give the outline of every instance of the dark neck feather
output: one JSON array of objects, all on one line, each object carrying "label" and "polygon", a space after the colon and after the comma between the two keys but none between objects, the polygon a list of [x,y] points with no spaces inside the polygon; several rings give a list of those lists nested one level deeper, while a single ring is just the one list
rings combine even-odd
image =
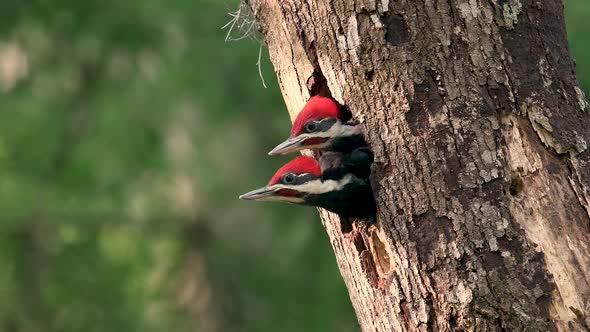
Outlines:
[{"label": "dark neck feather", "polygon": [[354,150],[360,147],[367,146],[367,144],[365,140],[361,134],[356,135],[339,137],[333,139],[330,145],[327,150],[340,152],[345,153],[349,153]]},{"label": "dark neck feather", "polygon": [[343,217],[356,217],[363,218],[370,217],[375,215],[375,203],[373,193],[370,185],[366,182],[354,182],[345,186],[342,190],[320,194],[307,195],[305,198],[305,205],[322,207]]}]

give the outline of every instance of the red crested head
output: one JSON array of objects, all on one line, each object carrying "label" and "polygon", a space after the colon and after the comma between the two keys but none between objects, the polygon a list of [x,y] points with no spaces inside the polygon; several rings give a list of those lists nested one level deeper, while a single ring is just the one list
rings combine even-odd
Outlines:
[{"label": "red crested head", "polygon": [[321,171],[320,167],[318,163],[314,158],[306,156],[298,156],[287,163],[280,168],[276,172],[267,185],[272,185],[277,183],[280,179],[282,175],[288,172],[291,172],[295,174],[309,173],[317,176],[321,176]]},{"label": "red crested head", "polygon": [[307,122],[311,119],[319,120],[330,117],[338,118],[340,114],[338,105],[330,98],[316,95],[311,97],[303,108],[299,113],[291,129],[291,135],[294,136],[300,134]]}]

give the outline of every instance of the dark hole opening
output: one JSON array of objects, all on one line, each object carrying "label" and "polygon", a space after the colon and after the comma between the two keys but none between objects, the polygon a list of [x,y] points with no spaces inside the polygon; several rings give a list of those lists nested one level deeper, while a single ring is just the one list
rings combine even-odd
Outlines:
[{"label": "dark hole opening", "polygon": [[341,232],[344,234],[350,233],[353,229],[352,225],[352,221],[348,218],[340,217],[340,220]]},{"label": "dark hole opening", "polygon": [[510,183],[509,190],[510,195],[514,196],[518,195],[522,191],[524,187],[524,183],[521,177],[519,176],[513,176]]}]

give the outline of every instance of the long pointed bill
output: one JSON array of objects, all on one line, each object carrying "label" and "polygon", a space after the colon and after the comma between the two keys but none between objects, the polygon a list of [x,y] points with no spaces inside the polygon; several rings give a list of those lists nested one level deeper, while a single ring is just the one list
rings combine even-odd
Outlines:
[{"label": "long pointed bill", "polygon": [[281,185],[271,185],[265,187],[254,190],[240,196],[239,195],[239,199],[247,200],[264,201],[274,201],[292,203],[302,203],[304,199],[298,197],[299,193],[296,189],[285,188]]},{"label": "long pointed bill", "polygon": [[239,196],[239,199],[248,200],[267,200],[271,197],[275,197],[278,189],[275,187],[270,186],[272,187],[265,187],[250,191],[250,192],[243,194]]},{"label": "long pointed bill", "polygon": [[304,148],[304,144],[305,138],[300,137],[296,135],[295,137],[291,137],[286,140],[277,146],[268,153],[268,155],[280,155],[289,153],[294,152],[300,150]]}]

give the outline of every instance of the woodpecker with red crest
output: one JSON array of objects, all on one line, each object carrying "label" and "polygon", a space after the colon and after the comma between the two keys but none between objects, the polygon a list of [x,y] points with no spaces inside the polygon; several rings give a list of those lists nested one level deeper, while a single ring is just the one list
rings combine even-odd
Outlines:
[{"label": "woodpecker with red crest", "polygon": [[334,151],[348,153],[359,147],[362,147],[367,145],[363,137],[360,126],[352,123],[352,114],[346,109],[338,105],[332,98],[319,96],[312,96],[298,115],[292,127],[290,137],[270,151],[268,155],[276,155],[289,153],[304,149],[319,149],[327,151]]},{"label": "woodpecker with red crest", "polygon": [[373,160],[371,152],[366,148],[359,148],[350,153],[332,152],[325,153],[318,162],[314,158],[305,156],[298,156],[280,168],[265,187],[251,191],[240,196],[240,199],[264,201],[278,201],[324,208],[345,218],[368,218],[372,220],[375,213],[375,203],[371,187],[369,182],[370,166]]}]

